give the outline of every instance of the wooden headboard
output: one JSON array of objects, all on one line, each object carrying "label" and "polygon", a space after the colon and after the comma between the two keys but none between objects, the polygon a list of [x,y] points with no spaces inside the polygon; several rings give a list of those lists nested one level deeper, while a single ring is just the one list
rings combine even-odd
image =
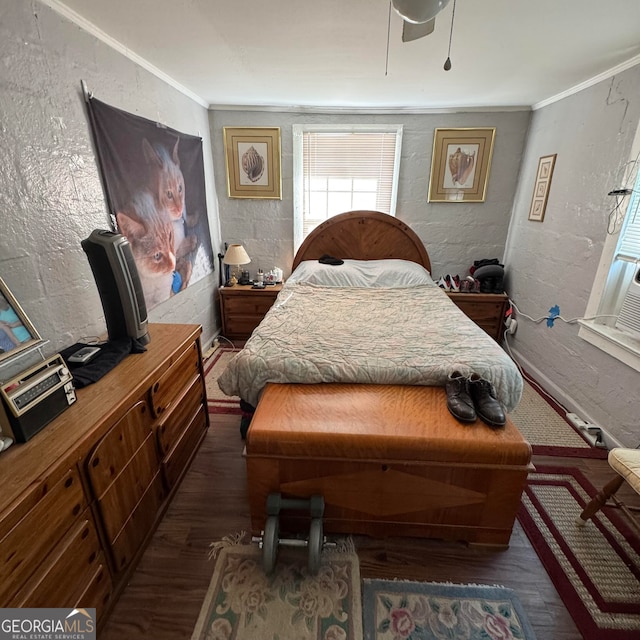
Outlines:
[{"label": "wooden headboard", "polygon": [[372,260],[379,259],[402,259],[418,263],[430,271],[431,267],[427,251],[419,237],[409,226],[392,216],[380,212],[363,210],[344,213],[331,218],[314,229],[306,238],[295,255],[292,270],[305,260],[316,260],[325,254],[342,259]]}]

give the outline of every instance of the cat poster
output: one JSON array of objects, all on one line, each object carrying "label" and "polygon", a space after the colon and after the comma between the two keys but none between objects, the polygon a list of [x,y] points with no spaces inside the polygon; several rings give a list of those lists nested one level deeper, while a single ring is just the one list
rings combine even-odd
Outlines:
[{"label": "cat poster", "polygon": [[128,113],[90,97],[89,112],[113,230],[125,236],[130,244],[144,292],[148,310],[167,300],[213,271],[214,263],[207,212],[202,141],[200,137],[182,133],[156,122]]}]

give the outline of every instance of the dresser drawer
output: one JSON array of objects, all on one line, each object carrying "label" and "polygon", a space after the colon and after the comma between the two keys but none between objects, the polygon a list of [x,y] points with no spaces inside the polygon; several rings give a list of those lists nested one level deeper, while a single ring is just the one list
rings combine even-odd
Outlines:
[{"label": "dresser drawer", "polygon": [[199,352],[197,343],[193,343],[153,385],[150,394],[151,406],[155,418],[160,417],[171,408],[181,393],[188,385],[194,376],[200,374],[199,361]]},{"label": "dresser drawer", "polygon": [[225,300],[225,309],[230,319],[244,315],[262,319],[273,304],[276,296],[271,296],[247,294],[242,296],[228,296]]},{"label": "dresser drawer", "polygon": [[112,544],[112,550],[116,571],[121,572],[130,564],[146,537],[153,529],[165,495],[161,474],[158,472]]},{"label": "dresser drawer", "polygon": [[205,402],[205,395],[201,377],[196,375],[193,379],[189,387],[177,401],[171,412],[165,415],[162,420],[157,429],[159,449],[162,455],[166,455],[174,446],[190,423],[194,415]]},{"label": "dresser drawer", "polygon": [[87,510],[56,548],[54,553],[50,554],[38,571],[16,598],[16,607],[65,607],[75,602],[98,567],[104,560],[96,531],[92,521],[90,511]]},{"label": "dresser drawer", "polygon": [[502,337],[504,315],[508,306],[508,298],[506,294],[447,293],[447,294],[454,304],[492,337],[499,342]]},{"label": "dresser drawer", "polygon": [[167,456],[163,464],[163,471],[168,487],[173,487],[177,482],[185,470],[188,463],[191,457],[195,452],[207,426],[206,411],[206,407],[201,407],[197,414],[194,416],[190,424],[172,450]]},{"label": "dresser drawer", "polygon": [[74,605],[77,608],[95,608],[98,627],[103,623],[102,613],[110,602],[113,592],[113,586],[110,574],[107,567],[104,563],[104,559],[101,555],[100,560],[101,564],[98,564],[86,587],[77,599]]},{"label": "dresser drawer", "polygon": [[31,510],[10,531],[0,531],[0,602],[7,602],[25,585],[46,557],[64,536],[87,506],[78,472],[71,468],[64,477],[52,487],[47,489],[45,485],[40,485],[37,490],[43,488],[44,494]]},{"label": "dresser drawer", "polygon": [[137,402],[109,431],[100,441],[94,449],[87,462],[87,473],[95,496],[100,498],[119,474],[125,469],[134,454],[142,445],[152,431],[151,426],[152,422],[150,412],[145,402]]},{"label": "dresser drawer", "polygon": [[97,501],[103,524],[109,541],[114,541],[129,516],[149,487],[158,471],[159,466],[153,434],[151,432],[143,444],[133,456],[127,465]]}]

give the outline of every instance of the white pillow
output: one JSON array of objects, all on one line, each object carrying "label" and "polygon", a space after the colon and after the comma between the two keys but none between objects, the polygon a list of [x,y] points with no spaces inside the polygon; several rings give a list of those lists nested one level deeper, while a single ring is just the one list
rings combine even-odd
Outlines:
[{"label": "white pillow", "polygon": [[415,262],[397,259],[375,260],[354,260],[346,259],[342,265],[333,265],[323,264],[316,261],[304,261],[299,264],[290,277],[286,282],[304,282],[323,286],[336,287],[382,287],[393,288],[435,284],[432,279],[430,273],[423,267]]}]

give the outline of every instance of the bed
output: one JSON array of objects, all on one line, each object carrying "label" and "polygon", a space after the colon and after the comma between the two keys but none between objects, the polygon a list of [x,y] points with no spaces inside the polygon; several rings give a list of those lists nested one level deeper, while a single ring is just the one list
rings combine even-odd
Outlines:
[{"label": "bed", "polygon": [[[238,396],[250,406],[255,407],[267,383],[291,384],[350,383],[443,386],[451,372],[476,373],[492,382],[506,411],[512,411],[520,399],[523,382],[517,367],[497,343],[456,307],[430,277],[430,261],[423,243],[409,227],[395,218],[378,212],[359,211],[346,213],[330,219],[310,234],[295,256],[292,275],[285,284],[274,305],[218,381],[225,394]],[[321,264],[317,260],[324,255],[346,260],[344,265]]]},{"label": "bed", "polygon": [[[450,372],[477,373],[493,382],[499,399],[508,412],[519,403],[523,381],[516,366],[497,343],[457,308],[431,278],[429,256],[417,235],[403,222],[379,212],[357,211],[336,216],[314,230],[296,253],[292,273],[269,312],[219,379],[219,385],[226,394],[241,396],[246,406],[256,407],[247,436],[246,449],[247,479],[253,533],[258,535],[264,525],[266,497],[275,491],[298,499],[321,493],[325,500],[324,526],[326,532],[433,537],[502,546],[508,545],[521,493],[530,470],[531,448],[508,418],[504,429],[492,429],[480,422],[465,426],[447,412],[444,385]],[[283,530],[305,530],[305,519],[294,513],[281,516]],[[319,258],[328,255],[345,261],[342,265],[320,264]]]}]

